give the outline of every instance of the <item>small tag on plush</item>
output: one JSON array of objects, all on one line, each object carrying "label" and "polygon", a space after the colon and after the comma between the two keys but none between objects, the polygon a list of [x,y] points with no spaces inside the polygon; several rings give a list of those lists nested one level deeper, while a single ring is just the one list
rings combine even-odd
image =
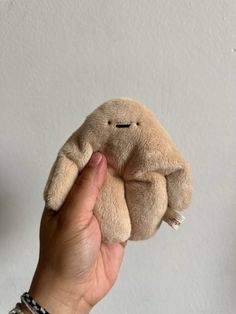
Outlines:
[{"label": "small tag on plush", "polygon": [[177,211],[175,210],[167,210],[163,218],[163,220],[171,226],[174,230],[178,230],[180,225],[184,222],[185,218],[184,216]]}]

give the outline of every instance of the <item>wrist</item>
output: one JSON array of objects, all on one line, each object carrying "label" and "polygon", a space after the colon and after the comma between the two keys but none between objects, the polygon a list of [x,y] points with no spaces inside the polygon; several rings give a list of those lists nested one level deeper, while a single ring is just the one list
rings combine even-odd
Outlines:
[{"label": "wrist", "polygon": [[21,303],[21,308],[24,314],[32,314],[25,304]]},{"label": "wrist", "polygon": [[[71,283],[60,279],[49,271],[44,269],[37,268],[33,279],[30,288],[29,293],[33,299],[43,307],[51,314],[73,314],[77,313],[80,314],[88,314],[92,308],[84,299],[82,293],[82,288],[75,286]],[[24,312],[28,314],[30,312]]]}]

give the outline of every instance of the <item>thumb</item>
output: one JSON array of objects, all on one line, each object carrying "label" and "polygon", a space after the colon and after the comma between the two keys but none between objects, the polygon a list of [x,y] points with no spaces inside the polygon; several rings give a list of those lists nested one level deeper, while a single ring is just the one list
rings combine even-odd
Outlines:
[{"label": "thumb", "polygon": [[96,200],[100,190],[106,178],[107,170],[107,162],[105,156],[99,152],[93,154],[88,163],[76,179],[73,186],[68,195],[64,204],[61,209],[63,216],[66,215],[69,220],[83,222],[84,225],[89,222],[93,214],[93,210],[96,203]]}]

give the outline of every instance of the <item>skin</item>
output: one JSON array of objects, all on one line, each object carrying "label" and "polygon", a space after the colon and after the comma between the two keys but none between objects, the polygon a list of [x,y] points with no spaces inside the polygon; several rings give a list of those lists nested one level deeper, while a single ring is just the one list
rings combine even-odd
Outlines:
[{"label": "skin", "polygon": [[[97,220],[93,214],[93,209],[95,205],[98,194],[106,178],[107,172],[107,162],[105,156],[98,152],[93,154],[89,162],[77,178],[62,206],[59,211],[54,211],[45,207],[42,217],[40,231],[40,254],[38,264],[29,291],[30,295],[42,306],[46,308],[49,313],[65,314],[76,313],[82,314],[89,313],[93,306],[105,296],[114,284],[118,275],[122,260],[126,243],[103,243],[101,239],[101,231]],[[24,313],[30,313],[25,307],[24,308]]]}]

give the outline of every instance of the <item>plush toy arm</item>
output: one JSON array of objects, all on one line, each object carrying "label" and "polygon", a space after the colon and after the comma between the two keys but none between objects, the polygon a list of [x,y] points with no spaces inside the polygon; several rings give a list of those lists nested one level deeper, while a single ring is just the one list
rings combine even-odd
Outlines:
[{"label": "plush toy arm", "polygon": [[92,149],[89,144],[85,144],[82,149],[79,149],[77,145],[74,144],[72,140],[66,143],[60,150],[54,163],[52,167],[43,193],[46,206],[52,209],[57,210],[61,207],[77,176],[80,170],[81,171],[88,161],[92,153]]},{"label": "plush toy arm", "polygon": [[163,172],[166,178],[167,186],[168,204],[168,208],[163,218],[163,220],[169,224],[172,227],[177,230],[179,226],[185,219],[179,212],[187,208],[191,202],[192,194],[192,180],[190,167],[188,163],[178,151],[174,150],[170,156],[166,159],[164,163]]},{"label": "plush toy arm", "polygon": [[188,207],[191,201],[192,191],[191,174],[189,166],[185,161],[185,164],[181,166],[181,168],[166,176],[167,184],[168,201],[168,205],[169,209],[182,210]]},{"label": "plush toy arm", "polygon": [[62,154],[57,156],[57,157],[50,172],[48,180],[44,190],[44,199],[47,207],[55,210],[59,209],[63,202],[64,202],[65,198],[69,191],[78,173],[78,169],[75,163],[63,154]]}]

